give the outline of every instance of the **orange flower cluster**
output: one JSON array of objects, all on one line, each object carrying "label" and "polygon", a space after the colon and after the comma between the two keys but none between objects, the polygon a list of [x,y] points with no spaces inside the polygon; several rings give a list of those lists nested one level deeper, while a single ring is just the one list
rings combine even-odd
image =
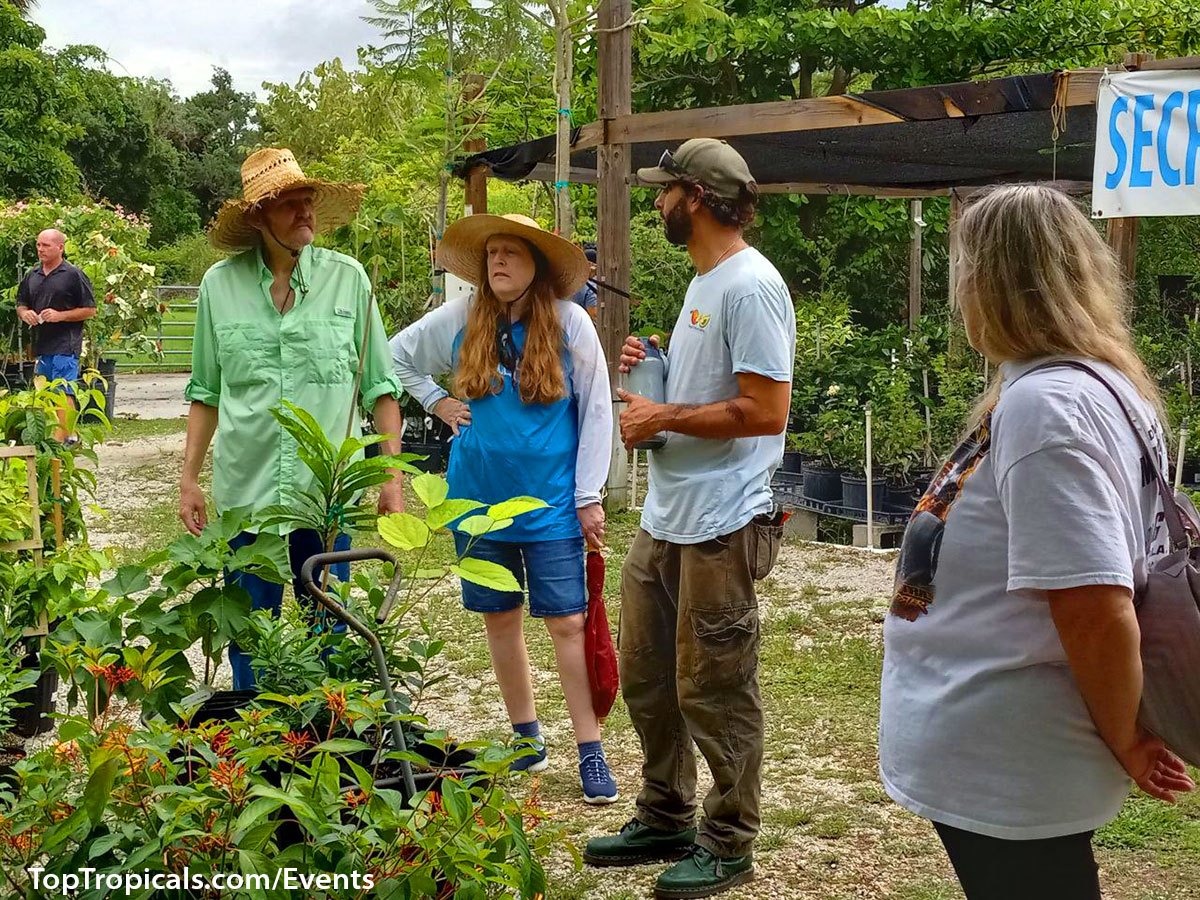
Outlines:
[{"label": "orange flower cluster", "polygon": [[345,718],[347,710],[346,698],[344,690],[333,690],[327,687],[322,689],[326,701],[326,705],[337,721]]},{"label": "orange flower cluster", "polygon": [[369,794],[361,790],[352,791],[346,795],[345,799],[348,807],[352,808],[356,808],[367,803],[370,799]]},{"label": "orange flower cluster", "polygon": [[247,792],[246,779],[248,772],[244,764],[227,759],[223,759],[214,769],[210,770],[210,781],[232,801],[236,802],[245,798]]},{"label": "orange flower cluster", "polygon": [[313,739],[308,734],[292,731],[290,731],[282,737],[282,741],[288,753],[293,759],[297,759],[304,755],[310,745],[313,744]]},{"label": "orange flower cluster", "polygon": [[232,757],[236,751],[229,743],[233,731],[230,728],[226,727],[214,734],[210,741],[210,747],[217,755],[227,759]]}]

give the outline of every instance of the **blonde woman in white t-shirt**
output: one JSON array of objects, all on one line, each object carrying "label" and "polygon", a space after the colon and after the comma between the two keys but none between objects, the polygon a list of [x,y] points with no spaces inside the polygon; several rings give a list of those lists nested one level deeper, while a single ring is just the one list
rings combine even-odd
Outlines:
[{"label": "blonde woman in white t-shirt", "polygon": [[1160,396],[1134,349],[1125,317],[1123,280],[1113,254],[1069,197],[1044,186],[1012,186],[987,192],[966,207],[961,220],[958,295],[968,340],[998,369],[997,379],[979,404],[967,435],[917,506],[898,561],[895,596],[886,622],[880,733],[880,770],[885,787],[896,802],[933,822],[969,900],[1095,900],[1101,891],[1090,839],[1094,830],[1117,815],[1132,780],[1147,794],[1168,802],[1194,786],[1181,762],[1135,723],[1143,681],[1132,593],[1150,558],[1164,550],[1159,500],[1122,407],[1097,377],[1069,366],[1040,368],[1057,358],[1086,362],[1117,391],[1165,466]]}]

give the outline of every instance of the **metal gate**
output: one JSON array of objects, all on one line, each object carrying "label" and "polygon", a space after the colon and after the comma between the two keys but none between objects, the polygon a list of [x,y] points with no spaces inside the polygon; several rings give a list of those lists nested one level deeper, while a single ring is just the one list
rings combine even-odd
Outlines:
[{"label": "metal gate", "polygon": [[198,286],[180,285],[166,285],[156,288],[158,301],[168,306],[160,321],[156,339],[162,350],[162,360],[124,350],[109,351],[109,355],[118,356],[117,370],[124,372],[140,371],[161,372],[185,372],[190,370],[195,324],[196,298],[198,294]]}]

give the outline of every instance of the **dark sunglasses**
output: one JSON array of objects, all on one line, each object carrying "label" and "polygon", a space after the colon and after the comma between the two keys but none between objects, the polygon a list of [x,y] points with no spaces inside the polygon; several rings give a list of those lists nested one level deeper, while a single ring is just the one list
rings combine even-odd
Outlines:
[{"label": "dark sunglasses", "polygon": [[686,170],[675,160],[669,149],[663,151],[657,166],[670,174],[682,176],[687,174]]},{"label": "dark sunglasses", "polygon": [[515,343],[512,332],[510,323],[505,321],[506,317],[502,316],[496,331],[496,344],[499,364],[510,372],[514,383],[516,385],[519,364],[522,356]]}]

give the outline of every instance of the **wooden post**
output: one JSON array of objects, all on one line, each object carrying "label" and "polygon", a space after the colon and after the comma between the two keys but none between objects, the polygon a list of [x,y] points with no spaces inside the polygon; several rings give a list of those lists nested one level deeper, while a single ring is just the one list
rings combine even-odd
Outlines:
[{"label": "wooden post", "polygon": [[53,520],[56,542],[55,547],[57,551],[64,546],[64,536],[61,497],[61,461],[57,456],[51,459],[51,486],[52,490],[51,499],[53,503]]},{"label": "wooden post", "polygon": [[[598,13],[598,114],[604,129],[604,140],[597,148],[597,218],[598,222],[597,273],[599,281],[629,293],[631,263],[629,161],[629,145],[608,142],[608,125],[613,119],[631,114],[632,53],[630,28],[626,26],[632,15],[632,0],[601,0]],[[630,312],[628,298],[599,287],[597,325],[614,390],[623,383],[617,368],[621,347],[630,330]],[[608,484],[608,500],[611,509],[622,509],[628,505],[627,471],[629,456],[620,442],[619,429],[614,421],[613,455]],[[623,405],[617,402],[614,395],[614,412],[618,417]]]},{"label": "wooden post", "polygon": [[1127,217],[1123,218],[1109,218],[1107,224],[1107,237],[1109,245],[1113,250],[1118,258],[1122,272],[1130,285],[1134,283],[1136,276],[1136,259],[1138,240],[1138,231],[1139,221],[1137,217]]},{"label": "wooden post", "polygon": [[947,315],[948,351],[951,358],[955,358],[962,348],[964,335],[961,326],[961,317],[958,310],[957,281],[957,270],[956,261],[960,251],[960,239],[959,224],[962,212],[962,199],[956,188],[950,191],[948,222],[948,302]]},{"label": "wooden post", "polygon": [[[1136,276],[1136,261],[1139,221],[1137,217],[1126,217],[1122,218],[1109,218],[1107,225],[1107,235],[1108,243],[1117,256],[1123,273],[1130,287],[1132,298],[1132,289]],[[1153,54],[1138,53],[1132,53],[1124,55],[1123,64],[1127,71],[1136,71],[1147,61],[1155,59]]]},{"label": "wooden post", "polygon": [[912,238],[910,254],[908,321],[910,331],[918,330],[921,311],[921,297],[923,266],[922,244],[923,228],[922,217],[923,203],[919,198],[911,201],[910,215],[912,226]]},{"label": "wooden post", "polygon": [[[487,166],[475,166],[470,169],[466,175],[464,187],[465,199],[465,215],[482,214],[487,212]],[[469,104],[478,98],[483,91],[486,82],[483,76],[477,73],[466,76],[464,88],[464,98]],[[464,140],[463,147],[465,153],[470,156],[487,150],[486,138],[482,136],[482,131],[474,131],[475,136]],[[464,126],[468,129],[479,126],[483,119],[477,110],[471,110],[469,105],[468,110],[463,117]]]}]

